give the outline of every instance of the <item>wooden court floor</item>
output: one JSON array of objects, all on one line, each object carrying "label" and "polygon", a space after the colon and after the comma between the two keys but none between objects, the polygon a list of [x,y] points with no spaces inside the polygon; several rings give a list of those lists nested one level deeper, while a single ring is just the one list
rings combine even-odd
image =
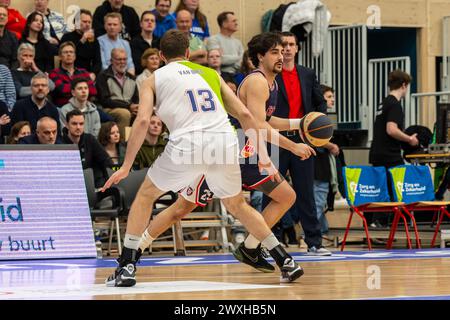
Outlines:
[{"label": "wooden court floor", "polygon": [[[305,274],[295,282],[290,284],[279,284],[279,272],[271,274],[264,274],[242,264],[198,266],[143,267],[138,269],[138,283],[182,281],[200,281],[248,284],[270,285],[270,288],[264,288],[237,290],[224,290],[196,292],[161,293],[128,295],[124,289],[121,295],[109,295],[95,296],[94,299],[161,299],[166,300],[189,299],[199,300],[218,299],[286,300],[357,299],[426,296],[441,296],[450,295],[450,259],[446,258],[416,259],[334,262],[305,262],[300,264],[305,270]],[[107,268],[96,271],[96,283],[102,283],[112,270]],[[375,277],[379,269],[379,282]]]}]

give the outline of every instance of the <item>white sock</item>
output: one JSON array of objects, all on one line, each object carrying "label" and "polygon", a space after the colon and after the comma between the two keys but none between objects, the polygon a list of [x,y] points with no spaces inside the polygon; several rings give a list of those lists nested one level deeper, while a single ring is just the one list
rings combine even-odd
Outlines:
[{"label": "white sock", "polygon": [[246,248],[251,249],[256,249],[257,247],[260,243],[261,242],[252,235],[250,233],[246,239],[245,238],[244,244]]},{"label": "white sock", "polygon": [[268,237],[267,237],[261,242],[263,246],[267,248],[269,250],[271,250],[280,244],[278,240],[272,232]]},{"label": "white sock", "polygon": [[125,233],[124,246],[130,249],[138,250],[139,246],[140,237],[134,235],[126,234]]},{"label": "white sock", "polygon": [[149,235],[151,234],[148,233],[148,229],[146,229],[143,234],[141,238],[140,239],[139,244],[139,248],[143,251],[150,246],[150,245],[155,239]]}]

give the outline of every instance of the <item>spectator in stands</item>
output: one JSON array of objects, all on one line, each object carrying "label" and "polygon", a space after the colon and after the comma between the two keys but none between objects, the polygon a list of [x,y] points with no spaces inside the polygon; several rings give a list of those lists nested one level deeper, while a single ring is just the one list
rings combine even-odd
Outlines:
[{"label": "spectator in stands", "polygon": [[122,19],[120,23],[123,26],[119,32],[122,39],[130,41],[134,37],[138,35],[141,32],[139,22],[139,18],[134,8],[131,7],[124,4],[124,0],[105,0],[101,5],[97,7],[94,13],[94,23],[93,23],[96,36],[99,37],[107,33],[106,27],[104,24],[104,17],[111,13],[116,13],[121,15]]},{"label": "spectator in stands", "polygon": [[207,63],[207,54],[206,47],[202,40],[198,37],[192,34],[191,34],[190,30],[192,25],[192,20],[190,12],[186,10],[181,10],[177,12],[176,20],[177,28],[181,31],[185,33],[189,38],[189,45],[190,53],[189,60],[196,63],[204,65],[208,64]]},{"label": "spectator in stands", "polygon": [[130,126],[132,117],[137,114],[139,99],[139,95],[137,85],[134,76],[126,71],[127,67],[127,52],[122,48],[116,48],[111,51],[112,62],[111,66],[107,69],[101,72],[98,76],[96,84],[99,94],[98,98],[100,103],[103,107],[104,111],[110,114],[118,124],[122,140],[125,136],[125,127]]},{"label": "spectator in stands", "polygon": [[14,86],[14,82],[10,71],[9,70],[6,66],[0,64],[0,101],[4,102],[8,108],[8,112],[11,112],[16,102],[16,91]]},{"label": "spectator in stands", "polygon": [[36,129],[35,133],[23,137],[19,139],[18,144],[60,144],[62,143],[58,136],[58,128],[57,121],[50,117],[44,116],[37,121]]},{"label": "spectator in stands", "polygon": [[155,9],[151,12],[153,12],[156,18],[156,27],[153,33],[155,37],[161,38],[167,30],[175,29],[176,27],[175,17],[169,13],[171,6],[171,0],[155,0]]},{"label": "spectator in stands", "polygon": [[88,86],[89,84],[89,89],[90,99],[94,99],[97,94],[97,91],[88,71],[84,69],[75,68],[76,48],[73,42],[66,42],[61,44],[59,49],[60,67],[55,69],[50,72],[49,77],[55,84],[55,88],[52,93],[53,102],[58,108],[68,103],[69,99],[72,98],[71,85],[72,80],[79,78],[89,79]]},{"label": "spectator in stands", "polygon": [[[20,99],[31,96],[31,80],[38,72],[42,72],[38,68],[34,60],[35,54],[35,49],[33,45],[29,43],[23,43],[19,46],[17,54],[19,62],[19,68],[11,71],[16,91],[17,98]],[[49,90],[53,91],[55,87],[53,81],[49,80]]]},{"label": "spectator in stands", "polygon": [[137,77],[136,82],[139,90],[144,81],[150,77],[156,69],[157,70],[160,66],[160,62],[161,62],[159,54],[159,50],[154,48],[148,48],[143,54],[141,58],[140,64],[144,69],[142,73]]},{"label": "spectator in stands", "polygon": [[155,48],[159,49],[159,43],[160,39],[152,35],[156,25],[156,19],[154,14],[150,11],[144,11],[141,16],[141,20],[140,25],[142,32],[133,39],[130,43],[132,54],[132,56],[136,72],[135,74],[138,75],[142,73],[143,69],[141,65],[141,59],[143,52],[149,48]]},{"label": "spectator in stands", "polygon": [[31,134],[31,129],[30,125],[28,121],[19,121],[21,122],[17,122],[11,129],[10,134],[7,140],[7,144],[17,144],[20,138],[22,138]]},{"label": "spectator in stands", "polygon": [[167,141],[163,134],[165,131],[165,127],[161,120],[158,116],[154,115],[151,118],[148,130],[143,144],[137,154],[135,160],[134,164],[137,169],[149,168],[159,155],[164,151]]},{"label": "spectator in stands", "polygon": [[214,69],[217,73],[223,77],[231,76],[232,78],[232,74],[225,72],[221,69],[222,61],[222,53],[220,49],[216,48],[217,49],[212,49],[208,51],[207,56],[207,63],[210,68]]},{"label": "spectator in stands", "polygon": [[251,71],[255,70],[255,67],[249,57],[248,50],[245,50],[243,56],[241,66],[239,71],[241,71],[239,73],[235,74],[234,78],[238,86],[242,81]]},{"label": "spectator in stands", "polygon": [[100,72],[102,67],[101,64],[100,47],[98,41],[95,36],[94,31],[92,28],[92,14],[89,10],[81,9],[79,17],[79,24],[74,31],[67,33],[62,37],[61,42],[62,43],[69,41],[73,42],[76,47],[76,55],[75,66],[86,70],[90,72],[91,77],[95,82],[96,75]]},{"label": "spectator in stands", "polygon": [[191,24],[190,31],[192,35],[196,36],[202,40],[206,40],[210,35],[209,28],[206,16],[200,11],[199,4],[199,0],[181,0],[175,10],[176,15],[180,10],[186,10],[190,13],[191,17]]},{"label": "spectator in stands", "polygon": [[25,27],[26,21],[26,20],[18,10],[10,8],[9,5],[10,7],[11,0],[0,0],[0,6],[4,6],[7,8],[8,12],[8,21],[6,27],[6,29],[14,33],[17,39],[20,40]]},{"label": "spectator in stands", "polygon": [[9,114],[7,105],[2,101],[0,101],[0,144],[2,144],[3,143],[5,138],[8,134],[11,120]]},{"label": "spectator in stands", "polygon": [[[376,117],[374,125],[373,138],[369,154],[369,162],[374,166],[383,166],[387,169],[393,167],[404,164],[401,152],[401,142],[409,143],[412,146],[416,146],[420,143],[417,138],[417,134],[412,135],[408,135],[403,132],[404,128],[404,115],[403,108],[400,102],[407,94],[408,87],[412,80],[410,75],[400,70],[396,70],[389,73],[388,80],[389,94],[382,102],[378,110],[379,114]],[[386,227],[388,223],[388,215],[384,213],[364,213],[368,224],[372,227]],[[389,195],[393,198],[390,179],[390,175],[387,173]]]},{"label": "spectator in stands", "polygon": [[48,7],[49,0],[34,0],[35,6],[34,11],[41,13],[44,18],[44,26],[43,33],[45,38],[52,44],[58,46],[64,34],[68,32],[66,23],[64,18],[62,14],[51,10]]},{"label": "spectator in stands", "polygon": [[66,126],[66,114],[71,111],[76,109],[81,111],[84,115],[84,132],[91,134],[95,137],[97,137],[101,126],[99,113],[98,113],[96,105],[88,100],[89,96],[89,83],[90,79],[84,78],[76,78],[71,81],[71,91],[72,97],[66,105],[65,105],[59,110],[60,114],[61,127]]},{"label": "spectator in stands", "polygon": [[120,38],[119,35],[121,28],[122,22],[122,18],[120,14],[116,13],[109,13],[104,18],[106,33],[98,38],[99,43],[100,47],[102,66],[102,70],[107,69],[111,64],[111,55],[112,49],[117,48],[122,48],[126,51],[127,59],[127,70],[130,74],[135,75],[135,67],[132,58],[131,48],[130,47],[129,42]]},{"label": "spectator in stands", "polygon": [[79,109],[75,109],[67,113],[66,118],[66,125],[63,129],[63,136],[62,141],[66,144],[77,144],[80,151],[81,160],[83,169],[92,168],[94,171],[94,175],[96,178],[96,187],[102,186],[106,177],[108,176],[106,168],[111,168],[113,164],[108,155],[94,136],[88,133],[84,133],[84,115]]},{"label": "spectator in stands", "polygon": [[57,109],[47,98],[49,91],[48,78],[46,74],[39,72],[31,79],[31,88],[32,92],[31,96],[18,101],[14,106],[12,113],[12,125],[20,121],[27,121],[30,123],[32,132],[35,132],[38,120],[43,117],[49,117],[54,119],[57,123],[58,129],[59,127],[59,114]]},{"label": "spectator in stands", "polygon": [[123,142],[121,142],[121,138],[119,128],[115,122],[107,122],[102,125],[98,137],[98,141],[103,147],[106,153],[107,153],[113,164],[113,170],[119,169],[123,163],[125,157],[126,149],[126,144]]},{"label": "spectator in stands", "polygon": [[43,72],[48,72],[54,68],[54,57],[57,52],[57,46],[51,44],[43,35],[44,19],[43,15],[37,12],[32,12],[27,18],[26,24],[20,43],[28,43],[32,44],[35,48],[35,61],[38,68]]},{"label": "spectator in stands", "polygon": [[222,52],[222,63],[221,67],[222,71],[234,74],[238,72],[241,64],[244,51],[242,42],[232,36],[238,29],[237,19],[233,12],[228,11],[218,14],[217,21],[220,28],[220,32],[208,39],[208,43],[207,46],[208,50],[215,49],[220,49]]},{"label": "spectator in stands", "polygon": [[4,6],[0,5],[0,63],[8,67],[9,69],[16,68],[18,64],[17,57],[18,40],[14,34],[6,29],[6,27],[8,20],[8,9]]}]

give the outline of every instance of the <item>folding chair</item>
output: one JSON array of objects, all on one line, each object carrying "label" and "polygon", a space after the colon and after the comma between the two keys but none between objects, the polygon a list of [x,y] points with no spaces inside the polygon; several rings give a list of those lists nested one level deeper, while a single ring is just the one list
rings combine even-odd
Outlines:
[{"label": "folding chair", "polygon": [[[345,166],[343,170],[344,181],[346,197],[348,203],[350,207],[350,214],[344,237],[342,244],[341,251],[344,250],[354,212],[362,219],[365,233],[367,238],[369,250],[372,250],[371,242],[367,222],[364,216],[363,212],[394,212],[394,220],[402,218],[405,222],[406,236],[407,236],[409,248],[411,248],[411,244],[408,231],[405,217],[402,213],[400,207],[404,203],[398,202],[390,202],[390,198],[388,193],[386,177],[386,171],[384,167],[358,166]],[[389,238],[393,236],[392,228]]]},{"label": "folding chair", "polygon": [[[402,210],[411,217],[412,222],[416,231],[415,221],[412,212],[419,211],[431,211],[437,213],[440,217],[430,246],[433,247],[441,224],[444,216],[450,217],[449,213],[445,206],[450,205],[450,201],[435,201],[435,197],[434,188],[429,168],[426,166],[418,166],[409,165],[405,166],[400,166],[388,169],[392,178],[393,190],[395,190],[394,196],[396,201],[401,201],[406,204],[402,206]],[[419,242],[419,249],[420,247],[420,240]]]}]

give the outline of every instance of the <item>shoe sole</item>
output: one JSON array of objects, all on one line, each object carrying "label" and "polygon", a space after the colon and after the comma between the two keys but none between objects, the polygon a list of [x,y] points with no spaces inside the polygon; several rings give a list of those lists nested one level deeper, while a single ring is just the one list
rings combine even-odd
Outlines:
[{"label": "shoe sole", "polygon": [[330,256],[333,254],[331,253],[317,253],[307,252],[306,255],[311,256]]},{"label": "shoe sole", "polygon": [[296,280],[301,277],[304,273],[304,270],[301,268],[298,269],[286,279],[287,278],[280,277],[280,283],[290,283]]},{"label": "shoe sole", "polygon": [[240,255],[235,254],[235,252],[232,252],[233,256],[240,262],[245,264],[261,272],[266,273],[273,273],[275,272],[275,268],[271,269],[263,268],[259,268],[252,265],[244,261]]}]

